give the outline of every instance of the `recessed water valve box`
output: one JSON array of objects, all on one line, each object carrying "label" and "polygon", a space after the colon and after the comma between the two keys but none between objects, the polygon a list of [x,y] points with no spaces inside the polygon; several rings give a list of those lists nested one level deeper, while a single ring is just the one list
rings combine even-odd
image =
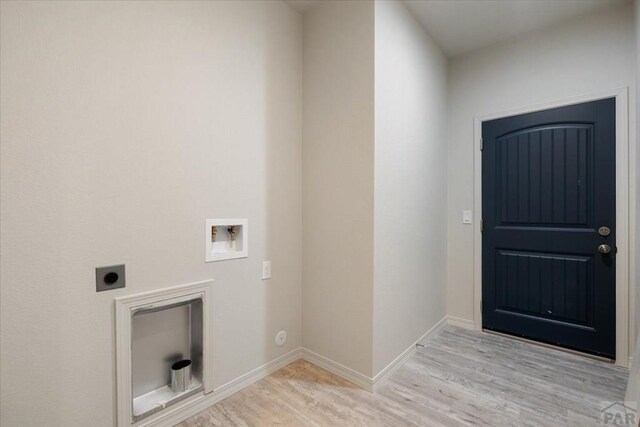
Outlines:
[{"label": "recessed water valve box", "polygon": [[243,218],[237,219],[207,219],[205,225],[205,262],[220,261],[248,257],[248,219]]}]

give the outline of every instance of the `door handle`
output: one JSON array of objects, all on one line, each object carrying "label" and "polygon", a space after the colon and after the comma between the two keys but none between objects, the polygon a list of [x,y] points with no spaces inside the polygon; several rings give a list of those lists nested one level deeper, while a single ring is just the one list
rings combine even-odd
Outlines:
[{"label": "door handle", "polygon": [[602,244],[598,246],[598,252],[602,254],[608,254],[611,252],[611,248],[609,245],[605,244]]}]

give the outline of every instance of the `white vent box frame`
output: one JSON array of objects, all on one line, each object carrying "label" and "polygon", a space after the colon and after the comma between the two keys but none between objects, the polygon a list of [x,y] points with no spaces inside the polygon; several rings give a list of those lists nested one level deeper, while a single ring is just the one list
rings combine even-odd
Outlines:
[{"label": "white vent box frame", "polygon": [[242,258],[248,258],[248,219],[244,218],[238,219],[207,219],[205,227],[205,262],[211,262]]},{"label": "white vent box frame", "polygon": [[[206,281],[123,297],[116,298],[116,332],[117,412],[118,426],[148,426],[161,424],[169,419],[173,413],[196,403],[213,390],[212,368],[213,364],[211,342],[213,281]],[[172,363],[186,359],[191,360],[191,386],[184,391],[174,391],[170,388]]]}]

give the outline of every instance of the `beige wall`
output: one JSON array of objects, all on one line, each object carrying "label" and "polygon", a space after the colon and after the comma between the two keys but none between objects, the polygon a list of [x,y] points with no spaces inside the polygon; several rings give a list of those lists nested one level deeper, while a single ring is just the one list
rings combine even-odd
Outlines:
[{"label": "beige wall", "polygon": [[367,376],[372,372],[373,248],[373,214],[374,50],[374,4],[367,1],[326,1],[306,13],[304,19],[303,184],[303,344],[308,349]]},{"label": "beige wall", "polygon": [[400,1],[378,1],[375,8],[375,113],[374,292],[374,307],[373,376],[378,373],[445,316],[446,304],[446,121],[447,87],[446,58]]},{"label": "beige wall", "polygon": [[[114,297],[211,278],[215,279],[213,340],[215,388],[301,345],[301,159],[302,21],[300,15],[281,2],[28,2],[2,2],[1,17],[1,419],[2,426],[114,426]],[[249,259],[204,264],[203,228],[206,217],[249,217],[251,231]],[[127,289],[96,294],[94,267],[117,263],[127,263]],[[262,259],[273,261],[273,280],[260,281]],[[277,348],[272,340],[280,328],[289,331],[286,346]]]},{"label": "beige wall", "polygon": [[[630,101],[631,138],[635,133],[635,50],[634,17],[629,4],[573,20],[558,26],[532,33],[452,60],[449,73],[448,162],[448,212],[450,220],[448,227],[448,271],[447,314],[473,321],[473,293],[473,227],[461,223],[462,210],[473,210],[473,156],[474,152],[473,129],[474,117],[506,111],[511,109],[610,90],[626,86],[630,87]],[[636,190],[632,187],[630,203],[633,207]]]}]

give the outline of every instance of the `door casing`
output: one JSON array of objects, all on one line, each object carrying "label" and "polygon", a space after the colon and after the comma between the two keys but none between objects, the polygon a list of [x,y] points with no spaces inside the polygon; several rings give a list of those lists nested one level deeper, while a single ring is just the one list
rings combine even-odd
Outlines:
[{"label": "door casing", "polygon": [[[616,98],[616,217],[617,241],[616,272],[616,365],[629,367],[630,358],[629,349],[633,348],[633,323],[630,318],[633,313],[633,290],[630,286],[630,272],[634,266],[635,228],[634,215],[630,215],[630,206],[634,206],[635,197],[630,193],[631,181],[635,175],[635,149],[629,145],[628,108],[628,87],[624,87],[588,95],[517,108],[507,111],[474,117],[474,209],[476,218],[482,219],[482,161],[481,150],[483,122],[496,119],[609,98]],[[477,220],[474,225],[473,262],[474,277],[473,282],[473,329],[482,330],[481,300],[482,296],[482,237],[480,225],[481,220]]]}]

